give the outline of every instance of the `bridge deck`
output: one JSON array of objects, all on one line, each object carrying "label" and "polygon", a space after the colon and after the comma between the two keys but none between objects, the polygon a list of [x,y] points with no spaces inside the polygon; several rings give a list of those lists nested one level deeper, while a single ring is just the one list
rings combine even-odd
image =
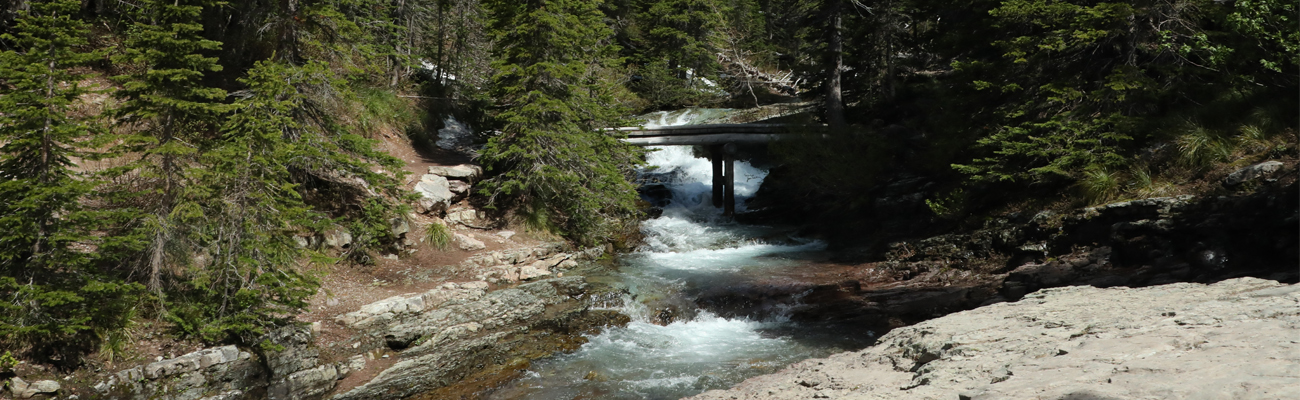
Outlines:
[{"label": "bridge deck", "polygon": [[825,127],[817,125],[763,124],[706,124],[644,128],[636,127],[618,128],[614,130],[627,134],[626,143],[639,146],[674,145],[706,145],[732,143],[764,143],[779,139],[786,135],[814,133],[824,131]]}]

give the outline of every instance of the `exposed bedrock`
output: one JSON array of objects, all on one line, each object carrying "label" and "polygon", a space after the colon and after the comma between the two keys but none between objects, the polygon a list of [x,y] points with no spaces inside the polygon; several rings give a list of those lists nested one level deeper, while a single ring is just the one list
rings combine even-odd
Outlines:
[{"label": "exposed bedrock", "polygon": [[1300,286],[1255,278],[1237,278],[1211,284],[1179,283],[1139,288],[1101,288],[1078,286],[1046,289],[1028,295],[1018,301],[996,304],[941,317],[888,332],[873,348],[799,362],[777,373],[752,378],[728,390],[713,390],[692,398],[698,400],[743,399],[1088,399],[1181,398],[1216,399],[1300,399]]}]

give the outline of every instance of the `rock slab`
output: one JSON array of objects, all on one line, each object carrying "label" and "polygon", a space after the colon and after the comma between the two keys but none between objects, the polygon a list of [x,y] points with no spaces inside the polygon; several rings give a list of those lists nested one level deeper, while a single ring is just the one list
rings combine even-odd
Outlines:
[{"label": "rock slab", "polygon": [[58,382],[51,380],[46,380],[36,381],[28,383],[20,378],[14,376],[9,383],[9,388],[14,397],[22,399],[30,398],[40,394],[52,394],[58,392],[61,388]]},{"label": "rock slab", "polygon": [[1225,186],[1235,186],[1250,181],[1264,177],[1271,176],[1283,167],[1284,163],[1277,161],[1268,161],[1242,168],[1228,175],[1224,180]]},{"label": "rock slab", "polygon": [[1238,278],[1211,284],[1180,283],[1142,288],[1099,288],[1080,286],[1046,289],[1026,295],[1020,302],[996,304],[950,315],[888,332],[875,347],[797,363],[778,373],[752,378],[730,389],[705,392],[692,399],[973,399],[1281,399],[1300,398],[1300,285],[1288,285],[1256,278]]}]

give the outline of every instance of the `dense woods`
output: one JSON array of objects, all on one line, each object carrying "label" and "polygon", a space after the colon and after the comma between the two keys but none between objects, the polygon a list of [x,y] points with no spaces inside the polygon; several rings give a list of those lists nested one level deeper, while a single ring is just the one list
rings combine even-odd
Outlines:
[{"label": "dense woods", "polygon": [[[635,0],[181,1],[11,0],[0,3],[0,303],[0,346],[13,354],[74,368],[86,353],[111,352],[124,340],[120,332],[137,317],[169,321],[176,334],[205,341],[255,344],[268,328],[288,323],[317,288],[319,264],[362,262],[389,240],[388,221],[408,210],[400,161],[378,150],[371,129],[379,122],[397,125],[417,140],[428,136],[447,112],[473,114],[484,145],[478,157],[490,176],[478,194],[486,204],[585,245],[621,238],[639,215],[630,176],[642,155],[601,130],[634,123],[629,114],[691,106],[742,107],[812,99],[822,104],[811,120],[835,127],[831,139],[781,144],[771,150],[829,212],[853,212],[883,170],[899,166],[954,178],[944,197],[932,200],[936,214],[960,209],[966,198],[1008,188],[1076,191],[1087,202],[1160,194],[1210,167],[1251,156],[1293,152],[1300,83],[1300,6],[1288,0],[1140,0],[1119,2],[1031,0]],[[294,240],[340,228],[350,230],[359,245],[342,254],[327,254]]]}]

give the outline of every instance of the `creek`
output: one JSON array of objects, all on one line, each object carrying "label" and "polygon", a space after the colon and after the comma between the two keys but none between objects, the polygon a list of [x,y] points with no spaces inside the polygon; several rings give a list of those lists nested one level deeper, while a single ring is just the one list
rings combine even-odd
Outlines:
[{"label": "creek", "polygon": [[[792,321],[783,309],[798,304],[774,303],[761,316],[725,318],[712,310],[699,308],[693,300],[700,294],[806,266],[825,256],[825,244],[792,236],[787,229],[739,224],[722,215],[711,203],[711,167],[709,161],[694,157],[689,146],[666,146],[651,152],[643,177],[660,181],[672,195],[660,216],[643,222],[644,244],[634,252],[620,255],[607,276],[587,276],[623,290],[623,296],[606,300],[607,305],[633,318],[625,327],[612,327],[590,337],[578,351],[534,362],[521,378],[491,393],[490,399],[676,399],[712,389],[728,388],[752,376],[774,372],[797,361],[866,347],[875,334],[850,327]],[[736,210],[744,211],[745,200],[753,196],[767,172],[737,161]],[[706,110],[654,114],[648,126],[698,123],[723,112]]]}]

